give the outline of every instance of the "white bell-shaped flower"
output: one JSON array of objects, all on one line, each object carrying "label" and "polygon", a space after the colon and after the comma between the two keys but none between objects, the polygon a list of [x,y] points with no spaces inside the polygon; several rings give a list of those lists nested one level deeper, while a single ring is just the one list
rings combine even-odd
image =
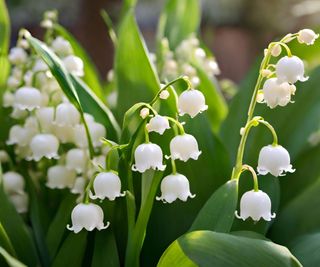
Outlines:
[{"label": "white bell-shaped flower", "polygon": [[69,72],[75,75],[80,77],[84,75],[84,65],[82,60],[78,57],[73,55],[66,56],[63,60],[64,65]]},{"label": "white bell-shaped flower", "polygon": [[19,86],[21,82],[21,80],[20,79],[13,76],[10,76],[7,81],[7,86],[10,88],[15,88]]},{"label": "white bell-shaped flower", "polygon": [[299,42],[300,43],[304,43],[308,45],[313,45],[315,41],[319,36],[319,34],[316,34],[313,30],[309,29],[303,29],[298,32],[298,36],[297,38]]},{"label": "white bell-shaped flower", "polygon": [[73,170],[68,169],[66,166],[60,165],[56,165],[49,168],[47,174],[47,181],[46,186],[52,189],[56,189],[71,188],[75,185],[74,184],[76,177],[76,172]]},{"label": "white bell-shaped flower", "polygon": [[80,173],[84,172],[87,167],[88,163],[88,155],[87,151],[78,148],[74,148],[69,150],[66,155],[66,165],[68,169],[74,170],[78,173]]},{"label": "white bell-shaped flower", "polygon": [[8,194],[21,194],[24,192],[25,182],[23,177],[19,173],[11,171],[10,171],[3,174],[3,181],[4,191]]},{"label": "white bell-shaped flower", "polygon": [[80,115],[78,111],[72,104],[68,103],[62,103],[57,106],[55,116],[55,124],[57,124],[59,126],[68,126],[66,125],[73,126],[79,124],[80,120]]},{"label": "white bell-shaped flower", "polygon": [[23,48],[17,47],[13,47],[10,51],[8,58],[9,58],[10,63],[15,65],[24,64],[27,60],[28,56],[26,52]]},{"label": "white bell-shaped flower", "polygon": [[34,88],[30,87],[20,87],[16,92],[13,106],[16,108],[23,110],[28,110],[30,111],[37,108],[40,108],[42,104],[42,95],[40,91]]},{"label": "white bell-shaped flower", "polygon": [[3,95],[3,107],[12,107],[14,105],[14,101],[15,99],[14,94],[8,91],[6,91]]},{"label": "white bell-shaped flower", "polygon": [[6,143],[9,145],[17,144],[21,146],[25,146],[29,144],[34,135],[34,130],[33,130],[29,128],[25,128],[19,125],[15,125],[11,127],[9,133],[9,138]]},{"label": "white bell-shaped flower", "polygon": [[18,119],[23,119],[28,115],[28,111],[27,110],[23,110],[16,108],[15,107],[10,115],[12,118],[16,119],[20,120]]},{"label": "white bell-shaped flower", "polygon": [[151,169],[163,171],[166,167],[166,165],[163,165],[163,154],[161,148],[157,144],[151,143],[146,143],[139,145],[136,149],[134,155],[135,160],[135,164],[131,167],[133,171],[138,171],[141,173],[145,172],[146,170]]},{"label": "white bell-shaped flower", "polygon": [[32,139],[30,143],[30,148],[32,152],[32,156],[27,159],[32,160],[38,161],[42,158],[44,157],[50,159],[54,158],[55,159],[59,158],[58,154],[59,142],[55,135],[49,134],[36,134]]},{"label": "white bell-shaped flower", "polygon": [[49,68],[47,64],[41,59],[37,59],[34,64],[33,69],[32,67],[33,72],[37,73],[38,72],[44,72],[48,70]]},{"label": "white bell-shaped flower", "polygon": [[54,115],[54,108],[52,107],[42,107],[36,110],[36,117],[41,127],[42,132],[46,132],[47,133],[52,132],[53,127]]},{"label": "white bell-shaped flower", "polygon": [[205,98],[202,92],[199,91],[194,89],[190,89],[192,90],[187,90],[185,91],[179,96],[178,101],[178,107],[180,115],[189,114],[192,118],[196,116],[198,114],[206,110],[207,110],[208,106],[205,103]]},{"label": "white bell-shaped flower", "polygon": [[182,135],[178,135],[173,138],[170,143],[170,150],[171,156],[173,160],[178,159],[186,162],[187,160],[191,158],[192,159],[197,160],[200,155],[203,152],[199,151],[199,150],[197,141],[194,136],[193,136],[189,134],[184,134]]},{"label": "white bell-shaped flower", "polygon": [[285,82],[292,83],[292,84],[298,81],[298,80],[302,82],[308,80],[308,77],[304,77],[304,64],[302,60],[296,56],[292,56],[290,57],[287,56],[283,57],[277,62],[276,67],[276,73],[277,77],[279,80],[279,82]]},{"label": "white bell-shaped flower", "polygon": [[177,199],[179,199],[183,201],[187,201],[188,197],[193,198],[196,196],[190,192],[190,187],[188,179],[183,175],[178,173],[175,174],[171,174],[163,178],[160,188],[161,188],[161,195],[160,197],[156,197],[157,200],[161,200],[166,203],[171,203]]},{"label": "white bell-shaped flower", "polygon": [[95,204],[91,203],[86,204],[82,203],[81,203],[77,205],[76,205],[71,214],[72,226],[68,225],[67,224],[67,229],[71,231],[74,231],[74,233],[79,233],[84,227],[87,231],[91,231],[96,228],[99,230],[105,229],[110,225],[109,221],[105,226],[103,221],[104,219],[104,215],[103,211],[101,207]]},{"label": "white bell-shaped flower", "polygon": [[[102,145],[101,140],[101,138],[106,136],[106,131],[105,127],[101,124],[96,122],[90,122],[90,121],[86,124],[88,124],[89,131],[94,148],[95,147],[99,147]],[[77,146],[81,148],[87,148],[88,146],[88,142],[86,133],[84,125],[77,125],[74,131],[74,139]]]},{"label": "white bell-shaped flower", "polygon": [[261,175],[265,175],[269,173],[276,177],[285,175],[284,172],[288,172],[292,173],[295,171],[290,163],[290,156],[287,150],[281,146],[280,145],[272,146],[274,145],[269,145],[262,148],[259,154],[258,165],[257,169],[259,174]]},{"label": "white bell-shaped flower", "polygon": [[0,163],[8,162],[10,160],[9,153],[8,155],[7,151],[3,150],[0,150]]},{"label": "white bell-shaped flower", "polygon": [[53,129],[53,131],[54,133],[61,142],[61,143],[65,144],[66,143],[70,143],[74,142],[76,133],[75,134],[75,130],[77,126],[75,127],[69,125],[63,126],[59,126],[55,125],[55,126]]},{"label": "white bell-shaped flower", "polygon": [[51,46],[54,52],[60,56],[66,56],[72,54],[72,47],[70,43],[66,40],[60,36],[57,37],[57,38],[52,41]]},{"label": "white bell-shaped flower", "polygon": [[28,211],[29,199],[29,198],[26,192],[24,192],[20,194],[15,194],[9,195],[9,198],[11,202],[12,202],[18,213],[25,213]]},{"label": "white bell-shaped flower", "polygon": [[235,215],[238,219],[240,219],[245,220],[250,217],[255,221],[259,221],[262,217],[265,221],[269,221],[274,218],[275,218],[276,214],[275,213],[271,213],[271,201],[268,195],[264,192],[260,190],[258,191],[251,190],[243,194],[240,201],[240,216],[236,210]]},{"label": "white bell-shaped flower", "polygon": [[94,190],[95,194],[90,196],[92,199],[99,199],[103,200],[103,199],[107,198],[112,201],[117,197],[121,197],[125,195],[124,193],[121,193],[121,181],[118,175],[112,172],[101,172],[95,177],[93,185]]},{"label": "white bell-shaped flower", "polygon": [[148,132],[156,132],[160,134],[161,135],[163,134],[165,130],[170,129],[170,127],[168,119],[166,117],[158,115],[157,115],[150,119],[149,123],[146,125]]},{"label": "white bell-shaped flower", "polygon": [[266,80],[263,86],[263,97],[264,101],[270,108],[274,108],[277,106],[286,106],[291,100],[291,95],[294,94],[295,90],[295,86],[286,82],[280,83],[277,78],[271,78]]},{"label": "white bell-shaped flower", "polygon": [[86,183],[86,179],[83,177],[77,177],[71,190],[71,193],[76,194],[83,194],[85,189]]}]

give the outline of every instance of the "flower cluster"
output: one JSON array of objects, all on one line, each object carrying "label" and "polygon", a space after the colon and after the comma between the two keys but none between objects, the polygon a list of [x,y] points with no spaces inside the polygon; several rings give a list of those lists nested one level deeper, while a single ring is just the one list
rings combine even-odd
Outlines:
[{"label": "flower cluster", "polygon": [[[269,123],[259,116],[253,117],[255,102],[266,103],[268,107],[273,108],[280,106],[285,106],[291,102],[291,96],[295,94],[296,88],[294,84],[298,81],[302,82],[306,81],[304,64],[302,60],[296,56],[292,55],[291,51],[287,44],[296,38],[301,43],[312,45],[319,35],[308,29],[304,29],[294,34],[289,34],[279,41],[271,43],[265,51],[265,56],[262,62],[259,76],[249,109],[247,124],[240,130],[241,140],[238,151],[237,160],[233,173],[232,178],[235,179],[239,178],[242,172],[248,170],[252,173],[254,181],[254,190],[246,192],[241,198],[240,203],[240,215],[236,212],[236,217],[245,220],[250,217],[255,221],[262,219],[269,221],[275,217],[275,213],[271,213],[271,201],[268,195],[259,189],[257,176],[253,168],[245,164],[243,166],[242,161],[244,150],[244,146],[251,127],[261,124],[265,125],[271,132],[274,139],[272,144],[265,146],[260,150],[257,170],[259,175],[265,175],[269,173],[275,177],[282,176],[287,172],[291,173],[295,171],[290,162],[290,156],[287,150],[278,144],[278,139],[275,131]],[[287,55],[280,58],[276,64],[270,64],[271,57],[279,57],[282,51],[283,47]],[[264,82],[262,90],[258,90],[263,80]]]},{"label": "flower cluster", "polygon": [[[217,63],[215,59],[211,56],[202,48],[201,48],[199,39],[192,35],[190,37],[182,41],[173,52],[170,49],[168,40],[165,38],[161,41],[162,46],[163,62],[160,67],[159,71],[163,80],[167,79],[170,80],[180,75],[187,75],[194,86],[199,85],[200,81],[195,66],[201,66],[210,78],[221,73]],[[152,57],[155,59],[155,56]]]}]

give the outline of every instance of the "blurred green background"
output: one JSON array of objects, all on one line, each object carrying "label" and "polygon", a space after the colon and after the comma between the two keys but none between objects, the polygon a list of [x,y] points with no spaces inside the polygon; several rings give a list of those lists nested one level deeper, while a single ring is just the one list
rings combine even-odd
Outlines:
[{"label": "blurred green background", "polygon": [[[293,32],[302,28],[317,28],[320,23],[320,1],[314,0],[300,1],[296,0],[202,0],[202,23],[201,27],[202,37],[207,45],[213,50],[222,71],[220,77],[228,78],[236,82],[241,81],[254,61],[256,57],[271,40],[288,32]],[[16,38],[18,29],[23,26],[31,30],[35,35],[42,33],[38,25],[44,11],[50,9],[59,9],[61,23],[71,31],[89,52],[99,69],[102,76],[106,75],[107,71],[111,69],[114,53],[111,41],[106,33],[106,28],[99,14],[100,9],[106,9],[116,23],[119,17],[122,1],[115,0],[7,0],[8,7],[12,22],[13,31],[12,38]],[[137,20],[151,51],[153,51],[156,27],[159,14],[165,0],[139,0],[137,7]]]}]

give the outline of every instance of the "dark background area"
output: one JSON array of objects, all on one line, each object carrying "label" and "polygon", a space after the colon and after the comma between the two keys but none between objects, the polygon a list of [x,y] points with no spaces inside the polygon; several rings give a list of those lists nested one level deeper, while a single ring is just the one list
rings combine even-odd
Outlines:
[{"label": "dark background area", "polygon": [[[304,28],[312,28],[317,29],[320,24],[320,1],[278,0],[202,0],[202,12],[201,35],[205,42],[214,52],[222,72],[221,77],[228,78],[238,83],[245,75],[258,54],[262,52],[267,43],[277,36]],[[60,22],[70,30],[87,50],[99,69],[103,78],[112,66],[113,56],[113,46],[108,36],[106,27],[101,19],[100,10],[105,8],[117,26],[122,1],[118,0],[7,0],[10,15],[12,22],[12,45],[14,44],[19,28],[24,27],[28,29],[37,36],[41,36],[42,31],[39,26],[44,10],[55,9],[59,11]],[[156,29],[159,15],[165,0],[140,0],[136,10],[138,23],[151,51],[153,50]]]}]

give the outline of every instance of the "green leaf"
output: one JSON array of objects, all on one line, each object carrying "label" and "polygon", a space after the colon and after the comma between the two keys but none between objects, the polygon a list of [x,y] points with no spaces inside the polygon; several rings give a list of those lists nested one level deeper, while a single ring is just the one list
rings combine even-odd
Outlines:
[{"label": "green leaf", "polygon": [[193,223],[189,231],[202,230],[209,230],[219,232],[229,232],[231,228],[232,224],[234,220],[234,214],[237,206],[238,194],[238,180],[231,180],[222,186],[216,191],[212,195],[201,209]]},{"label": "green leaf", "polygon": [[[3,89],[3,88],[6,83],[7,77],[9,73],[9,64],[7,56],[9,47],[10,37],[10,21],[8,11],[6,5],[5,0],[0,0],[0,67],[1,71],[0,80],[0,89]],[[1,90],[0,93],[0,98],[2,95],[3,91]],[[0,103],[2,103],[1,99]]]},{"label": "green leaf", "polygon": [[164,8],[161,14],[158,27],[158,42],[160,42],[162,38],[166,37],[169,41],[170,47],[173,51],[179,44],[183,40],[190,36],[190,34],[195,33],[198,29],[200,21],[200,5],[199,0],[167,0]]},{"label": "green leaf", "polygon": [[65,234],[67,231],[66,226],[70,220],[70,215],[73,209],[76,204],[76,196],[71,194],[68,194],[64,200],[62,201],[56,214],[54,218],[51,223],[47,233],[46,239],[50,256],[54,258],[57,252]]},{"label": "green leaf", "polygon": [[303,265],[305,267],[311,267],[320,266],[320,233],[318,232],[311,234],[302,236],[293,241],[293,242],[289,247],[292,252]]},{"label": "green leaf", "polygon": [[81,267],[82,265],[83,260],[86,248],[87,240],[87,236],[88,232],[84,230],[77,234],[70,232],[68,236],[62,245],[58,253],[53,262],[52,267]]},{"label": "green leaf", "polygon": [[270,232],[271,238],[277,242],[284,244],[288,244],[295,237],[301,235],[310,233],[319,230],[320,220],[320,212],[317,208],[320,204],[320,181],[319,177],[316,181],[300,194],[293,199],[282,209],[274,223]]},{"label": "green leaf", "polygon": [[95,235],[94,249],[92,263],[91,267],[119,267],[120,265],[118,253],[114,236],[112,230],[108,228],[107,230],[103,231],[96,232]]},{"label": "green leaf", "polygon": [[18,259],[25,263],[30,267],[38,265],[38,260],[36,248],[33,240],[27,228],[20,215],[18,214],[6,195],[2,188],[0,188],[0,222],[5,230],[7,234],[10,239],[15,251],[17,252]]},{"label": "green leaf", "polygon": [[27,266],[19,261],[15,258],[10,255],[6,250],[1,247],[0,248],[0,253],[6,261],[9,266],[10,267],[27,267]]},{"label": "green leaf", "polygon": [[160,88],[160,83],[154,68],[148,56],[149,53],[136,23],[132,9],[130,9],[124,17],[119,29],[118,36],[118,43],[115,56],[115,68],[116,86],[118,90],[118,107],[117,109],[119,121],[122,120],[124,113],[133,105],[138,102],[143,102],[150,101]]},{"label": "green leaf", "polygon": [[198,87],[199,90],[202,91],[205,96],[206,100],[206,104],[208,105],[208,109],[206,112],[210,121],[213,131],[216,132],[218,131],[222,122],[225,118],[227,114],[228,108],[224,99],[218,87],[218,82],[209,78],[205,71],[199,67],[196,67],[198,76],[200,80],[200,83]]},{"label": "green leaf", "polygon": [[[208,231],[196,231],[187,234],[177,239],[165,252],[162,256],[158,264],[158,267],[164,267],[185,266],[181,264],[187,261],[185,258],[189,258],[189,266],[202,266],[206,267],[213,266],[244,267],[252,267],[256,266],[263,267],[267,267],[271,266],[276,267],[285,267],[302,266],[294,256],[290,252],[287,248],[268,241],[243,237]],[[194,265],[190,264],[190,261],[194,263]]]},{"label": "green leaf", "polygon": [[74,54],[82,59],[84,63],[84,72],[85,74],[83,78],[84,81],[100,99],[104,100],[104,91],[100,81],[100,77],[99,76],[98,71],[92,60],[85,50],[70,32],[69,32],[62,26],[58,24],[54,24],[54,29],[57,33],[59,35],[69,41],[73,49]]}]

